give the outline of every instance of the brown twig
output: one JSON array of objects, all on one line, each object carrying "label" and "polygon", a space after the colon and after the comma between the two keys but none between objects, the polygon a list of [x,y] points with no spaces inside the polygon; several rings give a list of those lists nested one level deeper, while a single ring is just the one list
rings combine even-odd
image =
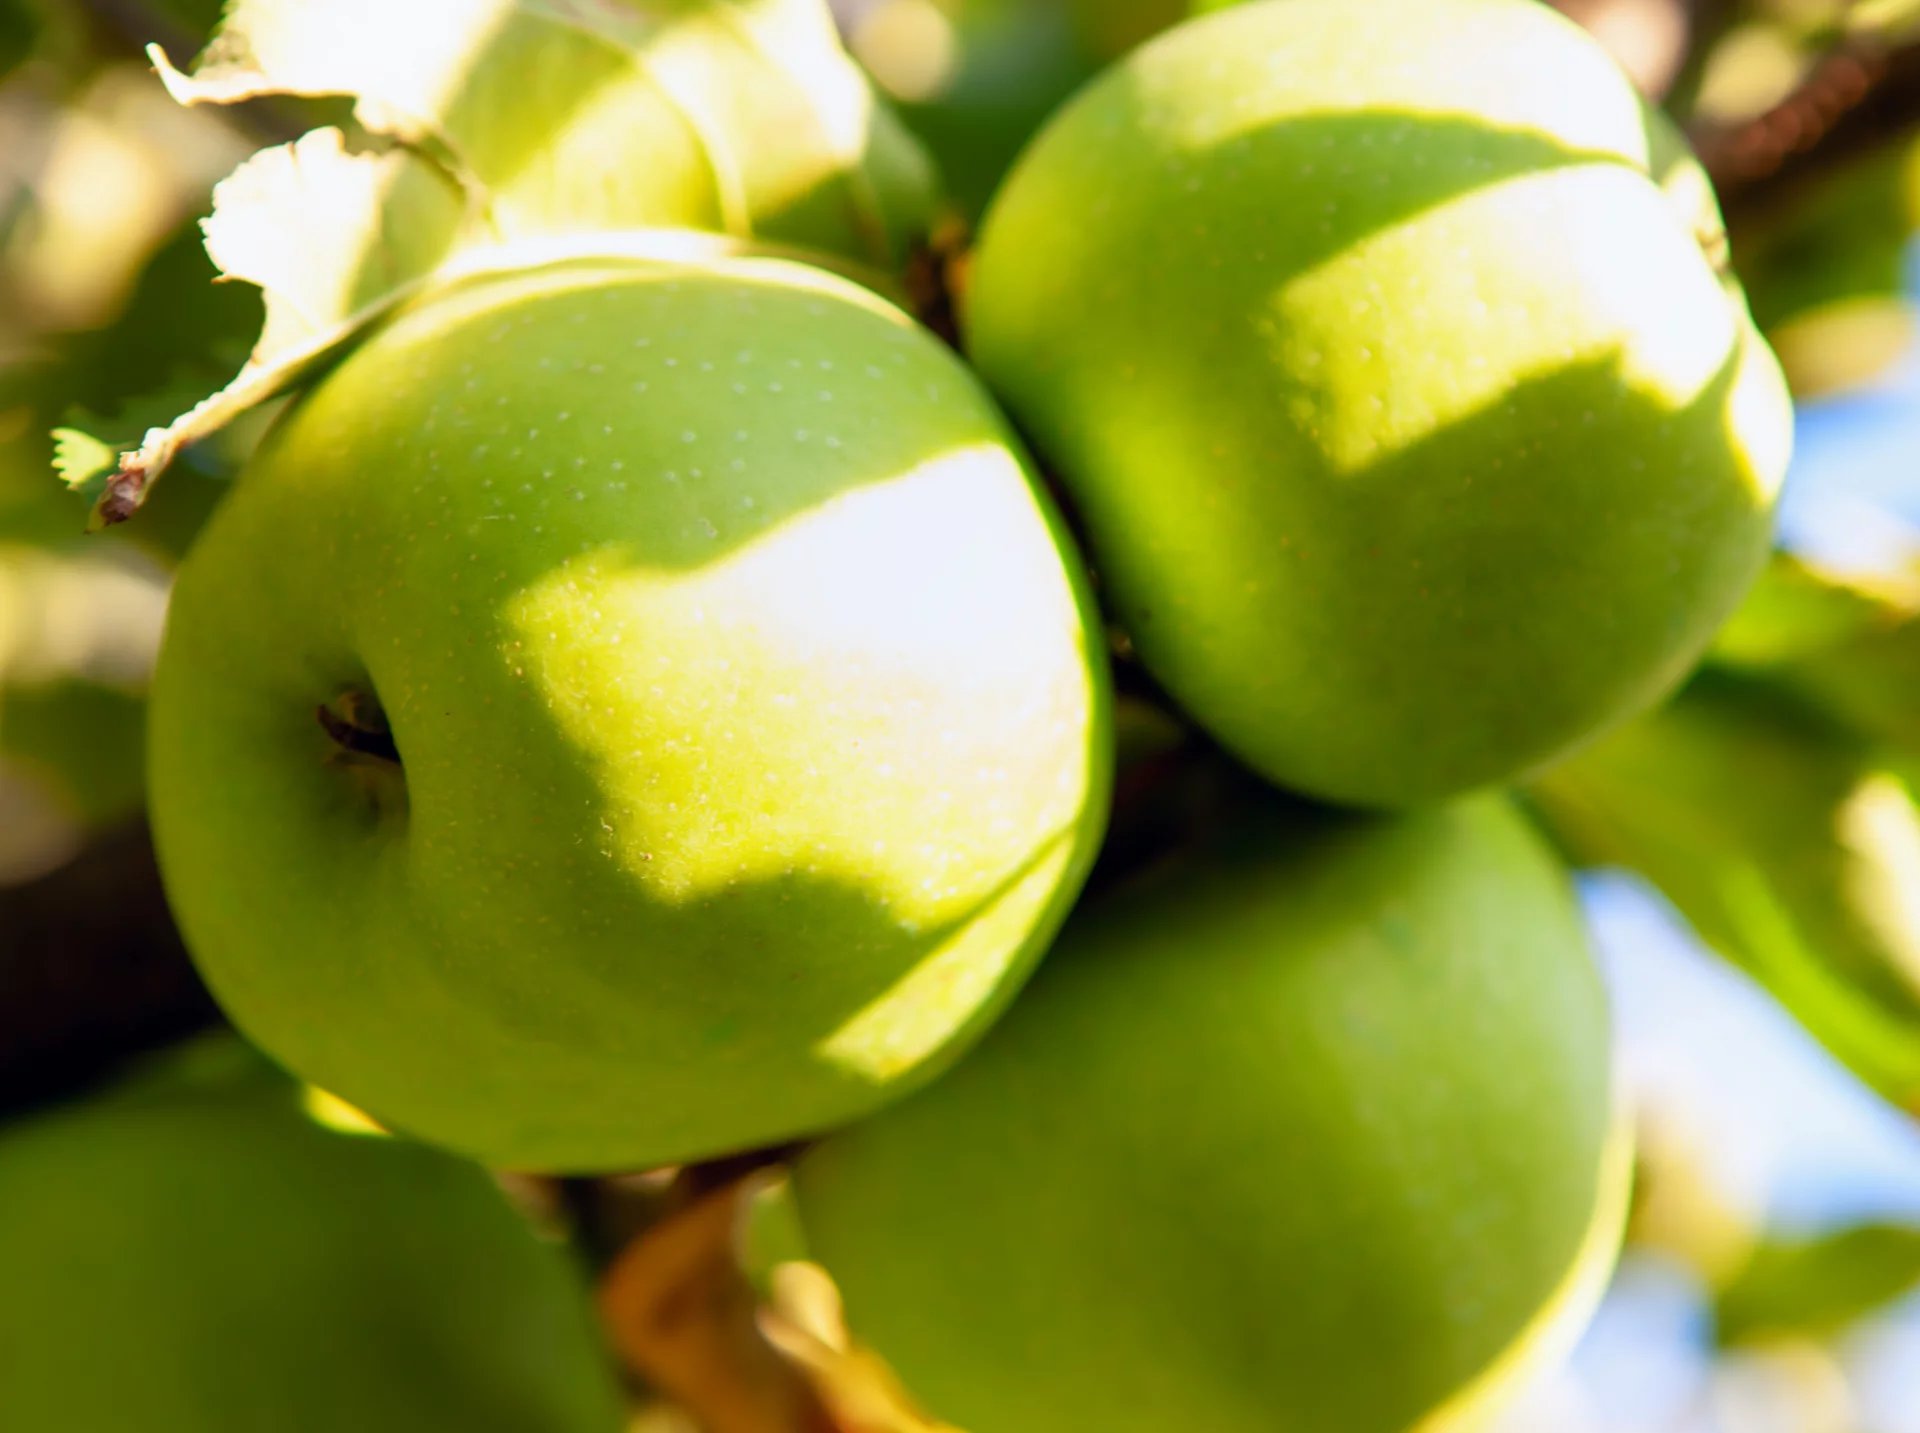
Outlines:
[{"label": "brown twig", "polygon": [[923,325],[955,351],[961,351],[959,304],[964,288],[971,236],[962,222],[950,219],[942,224],[908,256],[903,278],[910,306]]},{"label": "brown twig", "polygon": [[744,1169],[738,1162],[687,1169],[676,1179],[668,1212],[627,1245],[604,1273],[599,1291],[602,1316],[615,1349],[634,1374],[681,1406],[709,1433],[846,1433],[800,1370],[767,1339],[760,1322],[758,1298],[734,1255],[736,1230],[754,1186],[757,1160]]},{"label": "brown twig", "polygon": [[1693,139],[1732,223],[1788,200],[1809,181],[1920,128],[1920,43],[1891,48],[1870,39],[1847,40],[1817,62],[1790,94],[1760,115],[1728,127],[1696,127]]}]

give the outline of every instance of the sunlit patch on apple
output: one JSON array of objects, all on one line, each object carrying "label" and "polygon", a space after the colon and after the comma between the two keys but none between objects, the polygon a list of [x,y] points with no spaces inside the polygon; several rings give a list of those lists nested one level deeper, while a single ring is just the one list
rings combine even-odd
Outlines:
[{"label": "sunlit patch on apple", "polygon": [[1539,5],[1472,0],[1299,0],[1232,7],[1136,49],[1053,117],[994,199],[970,267],[968,352],[1076,506],[1106,599],[1158,683],[1225,747],[1281,786],[1338,802],[1396,807],[1511,779],[1658,699],[1694,664],[1765,556],[1791,400],[1727,270],[1724,228],[1684,141],[1581,28]]},{"label": "sunlit patch on apple", "polygon": [[[325,378],[279,430],[183,573],[173,608],[189,613],[154,702],[161,839],[202,968],[251,1036],[304,1076],[415,1134],[513,1168],[644,1168],[775,1143],[863,1114],[886,1097],[889,1079],[975,1027],[1029,969],[1091,861],[1106,803],[1111,743],[1099,632],[1067,538],[995,409],[951,353],[874,295],[814,270],[770,260],[612,263],[600,260],[476,282],[405,312]],[[234,781],[223,694],[238,725],[256,724],[295,761]],[[255,536],[282,523],[292,490],[319,539],[295,561]],[[819,1047],[937,952],[925,983],[822,1054]],[[315,820],[288,824],[280,863],[253,813],[290,802]],[[779,373],[788,393],[742,407],[730,384]],[[264,948],[244,927],[309,912]],[[352,783],[377,779],[374,823]],[[1005,944],[958,939],[977,918]],[[232,821],[201,821],[216,788]],[[273,611],[231,593],[283,593]],[[978,979],[947,965],[981,959]]]},{"label": "sunlit patch on apple", "polygon": [[390,1131],[352,1104],[317,1086],[304,1085],[301,1094],[301,1102],[309,1117],[318,1123],[339,1133],[360,1136],[388,1137]]},{"label": "sunlit patch on apple", "polygon": [[1779,493],[1787,471],[1794,442],[1793,410],[1779,401],[1781,379],[1776,362],[1758,332],[1749,328],[1741,335],[1738,364],[1726,409],[1725,429],[1730,445],[1750,456],[1754,497],[1770,506]]},{"label": "sunlit patch on apple", "polygon": [[[1517,402],[1515,385],[1588,364],[1607,369],[1610,380],[1596,392],[1630,387],[1673,414],[1698,401],[1742,346],[1734,315],[1688,234],[1667,217],[1665,200],[1646,178],[1620,165],[1591,165],[1534,174],[1471,190],[1409,221],[1359,238],[1319,264],[1285,280],[1272,296],[1271,349],[1293,386],[1296,418],[1344,473],[1361,473],[1446,426]],[[1437,353],[1425,337],[1439,327],[1473,335],[1461,352]],[[1558,236],[1557,253],[1540,253],[1543,232]],[[1355,403],[1361,391],[1378,394],[1378,403]],[[1436,252],[1453,256],[1444,266],[1430,262]]]},{"label": "sunlit patch on apple", "polygon": [[[1533,135],[1565,151],[1615,155],[1628,163],[1645,164],[1647,145],[1642,109],[1616,69],[1595,51],[1566,46],[1558,64],[1541,64],[1539,20],[1524,11],[1500,12],[1489,7],[1479,14],[1473,34],[1463,34],[1454,15],[1397,10],[1370,20],[1362,10],[1353,12],[1354,53],[1369,55],[1369,84],[1392,93],[1391,108],[1357,102],[1351,67],[1327,64],[1316,44],[1246,44],[1235,54],[1215,45],[1209,55],[1209,91],[1238,101],[1201,111],[1168,110],[1170,129],[1191,153],[1244,138],[1276,122],[1276,111],[1288,122],[1358,116],[1377,128],[1364,142],[1386,148],[1396,141],[1390,122],[1398,116],[1414,122],[1455,121],[1481,129],[1503,128]],[[1380,58],[1386,48],[1422,56],[1419,64],[1386,66]],[[1392,31],[1388,45],[1370,45],[1357,32],[1369,27]],[[1332,154],[1335,163],[1351,157]]]},{"label": "sunlit patch on apple", "polygon": [[1632,1192],[1636,1145],[1631,1117],[1619,1114],[1603,1154],[1596,1201],[1586,1240],[1559,1285],[1542,1303],[1531,1321],[1515,1338],[1505,1353],[1409,1433],[1477,1433],[1526,1390],[1530,1376],[1553,1369],[1570,1353],[1604,1295],[1616,1265]]},{"label": "sunlit patch on apple", "polygon": [[[712,560],[686,569],[647,566],[619,543],[563,564],[507,604],[519,662],[559,727],[594,764],[611,799],[599,816],[601,847],[658,900],[681,904],[793,870],[853,880],[904,922],[931,925],[957,917],[1033,856],[1033,834],[1066,828],[1087,803],[1091,778],[1085,756],[1094,699],[1085,665],[1062,667],[1060,652],[1082,647],[1077,607],[1021,469],[1007,448],[981,443],[952,449],[895,478],[855,487],[771,527]],[[656,794],[669,788],[698,796],[669,803]],[[610,698],[631,720],[607,721]]]},{"label": "sunlit patch on apple", "polygon": [[877,1083],[891,1080],[921,1064],[950,1040],[952,1030],[967,1020],[968,1013],[992,1007],[995,990],[1006,980],[1021,930],[1027,929],[1058,883],[1073,853],[1072,828],[1064,828],[1039,846],[1027,868],[981,905],[958,933],[929,952],[912,970],[818,1044],[815,1052],[831,1066]]}]

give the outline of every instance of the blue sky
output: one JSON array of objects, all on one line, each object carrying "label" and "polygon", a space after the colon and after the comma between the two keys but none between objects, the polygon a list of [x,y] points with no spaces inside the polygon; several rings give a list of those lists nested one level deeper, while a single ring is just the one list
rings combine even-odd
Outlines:
[{"label": "blue sky", "polygon": [[[1765,995],[1696,944],[1656,896],[1622,876],[1590,880],[1587,896],[1616,999],[1624,1062],[1641,1066],[1644,1078],[1666,1078],[1670,1096],[1702,1104],[1700,1128],[1717,1148],[1705,1153],[1734,1179],[1761,1179],[1768,1219],[1786,1229],[1805,1230],[1879,1217],[1920,1220],[1920,1123],[1900,1115],[1866,1091]],[[1782,500],[1779,537],[1785,547],[1850,569],[1920,560],[1920,349],[1918,342],[1903,363],[1871,387],[1799,407],[1796,454]],[[1909,264],[1910,290],[1920,302],[1920,245]]]},{"label": "blue sky", "polygon": [[[1920,1125],[1869,1093],[1750,980],[1701,947],[1656,892],[1624,873],[1589,876],[1581,886],[1613,997],[1623,1085],[1685,1133],[1700,1170],[1732,1205],[1777,1233],[1806,1234],[1867,1221],[1920,1222]],[[1814,1415],[1800,1386],[1754,1357],[1715,1362],[1708,1292],[1694,1272],[1654,1254],[1630,1255],[1571,1363],[1504,1426],[1510,1433],[1803,1433]],[[1832,568],[1873,571],[1920,561],[1920,344],[1906,361],[1872,388],[1800,408],[1796,457],[1781,504],[1781,543]],[[1844,1338],[1827,1361],[1841,1401],[1827,1410],[1839,1428],[1873,1427],[1875,1433],[1920,1433],[1920,1295]],[[1920,300],[1920,262],[1915,262],[1913,292]]]}]

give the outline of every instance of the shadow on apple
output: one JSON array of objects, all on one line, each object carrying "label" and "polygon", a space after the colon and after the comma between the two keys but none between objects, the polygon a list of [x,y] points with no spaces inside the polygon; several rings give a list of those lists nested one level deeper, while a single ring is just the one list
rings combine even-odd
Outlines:
[{"label": "shadow on apple", "polygon": [[[1174,100],[1125,67],[1071,107],[1027,154],[988,220],[970,299],[969,351],[1064,483],[1117,617],[1163,684],[1223,743],[1273,780],[1343,803],[1399,806],[1513,778],[1660,697],[1690,668],[1763,561],[1789,431],[1773,365],[1725,274],[1710,192],[1627,91],[1617,115],[1599,115],[1589,145],[1463,116],[1380,107],[1235,122],[1233,105]],[[1101,146],[1118,133],[1135,146],[1121,174]]]},{"label": "shadow on apple", "polygon": [[[546,271],[448,296],[385,331],[290,413],[220,513],[177,588],[155,702],[155,803],[169,890],[208,982],[241,1026],[299,1072],[396,1125],[501,1164],[558,1169],[645,1167],[775,1143],[848,1119],[938,1068],[1009,998],[1071,902],[1102,829],[1110,758],[1103,653],[1066,537],[976,383],[933,340],[844,285],[786,266],[625,266]],[[350,694],[378,712],[400,760],[343,750],[315,717]]]}]

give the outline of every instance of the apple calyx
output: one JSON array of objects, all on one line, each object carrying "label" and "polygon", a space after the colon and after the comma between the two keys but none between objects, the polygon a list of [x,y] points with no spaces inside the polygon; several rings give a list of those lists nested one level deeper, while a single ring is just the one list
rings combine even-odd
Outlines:
[{"label": "apple calyx", "polygon": [[365,758],[402,766],[401,757],[384,710],[371,692],[350,688],[338,696],[332,705],[322,704],[315,709],[319,724],[344,755],[353,758]]}]

